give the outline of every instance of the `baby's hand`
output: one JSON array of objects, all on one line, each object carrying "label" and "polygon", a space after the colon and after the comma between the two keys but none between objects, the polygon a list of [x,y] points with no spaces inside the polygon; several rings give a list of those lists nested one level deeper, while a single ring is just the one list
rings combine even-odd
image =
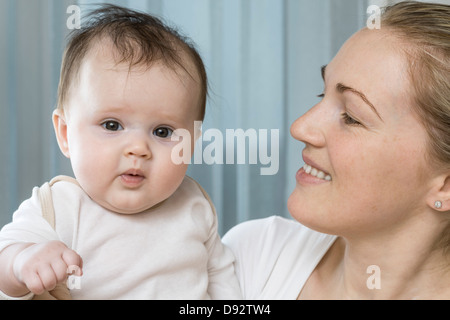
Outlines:
[{"label": "baby's hand", "polygon": [[15,277],[29,289],[32,293],[39,295],[47,291],[53,290],[57,284],[65,282],[68,276],[68,270],[75,270],[81,270],[77,276],[82,276],[82,258],[74,251],[68,248],[64,243],[57,241],[51,241],[39,244],[34,244],[26,248],[17,255],[14,261],[13,268]]}]

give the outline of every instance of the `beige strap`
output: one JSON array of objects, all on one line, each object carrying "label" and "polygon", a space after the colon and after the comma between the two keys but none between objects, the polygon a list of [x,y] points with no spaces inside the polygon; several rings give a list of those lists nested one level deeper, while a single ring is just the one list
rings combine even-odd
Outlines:
[{"label": "beige strap", "polygon": [[55,215],[54,211],[52,198],[51,191],[49,183],[45,183],[38,191],[39,198],[41,203],[42,215],[46,221],[50,224],[53,229],[55,229]]},{"label": "beige strap", "polygon": [[217,214],[215,206],[212,201],[209,195],[199,183],[194,179],[188,176],[186,176],[186,177],[197,185],[209,203],[214,214],[215,215],[217,216]]},{"label": "beige strap", "polygon": [[[51,191],[51,187],[55,183],[59,181],[65,181],[73,183],[79,185],[77,181],[73,178],[68,177],[64,176],[58,176],[49,183],[45,183],[38,191],[38,195],[41,203],[42,213],[43,216],[50,225],[55,229],[55,214],[53,204]],[[41,295],[35,295],[32,300],[72,300],[70,292],[65,283],[59,283],[55,289],[49,292],[45,292]]]},{"label": "beige strap", "polygon": [[45,183],[38,191],[39,198],[41,204],[42,214],[45,220],[50,224],[53,229],[55,229],[55,214],[54,210],[52,197],[51,188],[56,182],[60,181],[64,181],[73,183],[79,186],[78,182],[73,178],[65,176],[57,176],[48,183]]},{"label": "beige strap", "polygon": [[49,185],[52,186],[57,182],[62,181],[69,182],[75,184],[75,185],[80,186],[77,180],[74,178],[68,176],[64,176],[60,175],[62,176],[57,176],[50,181]]}]

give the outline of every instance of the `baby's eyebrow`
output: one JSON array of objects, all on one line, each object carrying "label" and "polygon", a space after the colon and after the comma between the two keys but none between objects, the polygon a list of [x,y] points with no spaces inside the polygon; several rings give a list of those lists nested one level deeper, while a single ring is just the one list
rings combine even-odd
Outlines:
[{"label": "baby's eyebrow", "polygon": [[[349,91],[356,94],[357,95],[373,110],[381,121],[383,121],[379,113],[375,107],[368,99],[365,94],[355,89],[345,85],[341,83],[337,83],[336,86],[336,90],[340,93],[344,93],[345,91]],[[323,81],[325,82],[325,77],[327,65],[325,65],[321,67],[321,73]]]}]

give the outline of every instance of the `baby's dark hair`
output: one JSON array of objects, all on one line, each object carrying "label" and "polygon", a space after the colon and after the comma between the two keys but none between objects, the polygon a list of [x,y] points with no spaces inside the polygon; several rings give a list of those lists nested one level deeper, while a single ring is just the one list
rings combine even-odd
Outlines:
[{"label": "baby's dark hair", "polygon": [[[58,108],[63,109],[66,103],[72,83],[79,72],[83,60],[89,51],[95,44],[104,39],[110,40],[119,58],[118,64],[124,62],[129,63],[129,68],[143,65],[149,67],[156,62],[162,63],[175,71],[180,69],[185,71],[194,79],[199,78],[201,83],[200,116],[200,120],[204,119],[208,89],[208,82],[204,64],[194,44],[187,38],[183,36],[175,29],[166,25],[158,18],[148,14],[110,4],[104,4],[97,9],[89,13],[83,20],[81,28],[72,32],[64,53],[61,70],[61,74],[58,92]],[[198,72],[198,78],[188,72],[186,57],[190,58]]]}]

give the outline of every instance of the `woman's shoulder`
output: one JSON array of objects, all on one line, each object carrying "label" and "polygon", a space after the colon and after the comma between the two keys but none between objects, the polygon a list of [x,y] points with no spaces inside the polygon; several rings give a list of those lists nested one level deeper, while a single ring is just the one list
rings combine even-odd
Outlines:
[{"label": "woman's shoulder", "polygon": [[254,250],[255,246],[259,247],[272,246],[281,246],[281,248],[286,241],[291,241],[295,240],[303,242],[303,240],[314,238],[320,239],[323,235],[304,226],[298,222],[293,220],[278,216],[272,216],[267,218],[247,221],[237,225],[230,230],[224,237],[224,241],[231,247],[237,247],[241,249],[249,246]]},{"label": "woman's shoulder", "polygon": [[277,216],[273,216],[268,218],[244,222],[231,229],[223,238],[224,243],[232,250],[236,259],[236,270],[245,298],[250,299],[286,299],[295,298],[312,271],[334,241],[336,237],[314,231],[292,220]]}]

